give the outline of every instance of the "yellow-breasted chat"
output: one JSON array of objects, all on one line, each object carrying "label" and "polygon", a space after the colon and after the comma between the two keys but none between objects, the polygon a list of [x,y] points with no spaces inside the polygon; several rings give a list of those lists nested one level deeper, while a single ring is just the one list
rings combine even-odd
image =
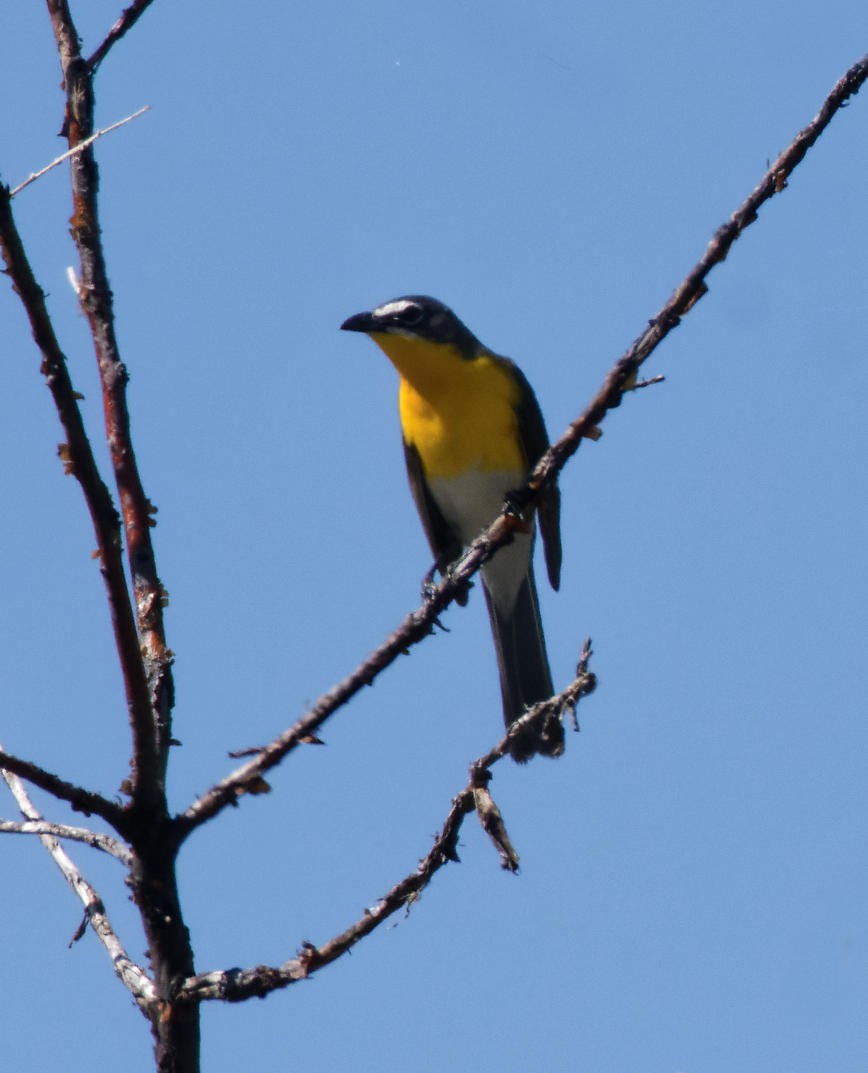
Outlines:
[{"label": "yellow-breasted chat", "polygon": [[[498,515],[509,493],[520,488],[549,444],[542,413],[532,388],[518,366],[486,348],[448,307],[431,297],[414,295],[393,299],[372,310],[349,317],[340,327],[369,335],[395,366],[400,378],[399,410],[409,484],[438,569],[443,572]],[[481,575],[497,656],[505,722],[508,727],[531,705],[552,695],[553,690],[532,565],[535,525],[531,524],[481,568]],[[560,502],[557,487],[549,487],[540,495],[537,510],[549,580],[555,590],[559,585],[561,549],[559,526]],[[540,733],[528,731],[513,738],[511,750],[515,759],[523,762],[536,753],[555,756],[563,752],[563,729],[559,721],[551,718]]]}]

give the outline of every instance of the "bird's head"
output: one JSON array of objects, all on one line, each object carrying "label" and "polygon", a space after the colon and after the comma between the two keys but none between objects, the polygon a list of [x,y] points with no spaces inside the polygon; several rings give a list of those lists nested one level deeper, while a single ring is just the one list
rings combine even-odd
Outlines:
[{"label": "bird's head", "polygon": [[344,321],[341,326],[342,330],[355,331],[374,336],[389,335],[421,340],[430,343],[444,344],[454,347],[466,357],[473,357],[481,347],[478,340],[450,309],[440,301],[427,296],[413,295],[392,299],[370,311],[356,314]]}]

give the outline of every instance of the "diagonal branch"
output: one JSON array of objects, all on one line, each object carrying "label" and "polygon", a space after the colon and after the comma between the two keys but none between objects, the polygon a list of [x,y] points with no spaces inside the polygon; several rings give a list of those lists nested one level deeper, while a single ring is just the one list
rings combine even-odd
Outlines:
[{"label": "diagonal branch", "polygon": [[[129,704],[135,745],[129,789],[135,803],[163,812],[165,808],[165,773],[171,736],[171,710],[173,702],[172,656],[166,645],[163,617],[166,594],[157,574],[151,535],[154,509],[145,494],[139,474],[131,438],[126,393],[128,374],[121,360],[115,329],[113,297],[109,284],[98,215],[98,171],[92,145],[70,158],[73,205],[71,231],[80,259],[79,301],[91,327],[102,387],[107,442],[119,498],[133,590],[139,646],[147,680],[147,696],[137,691]],[[80,43],[66,0],[47,0],[60,58],[66,94],[65,132],[71,149],[90,138],[94,131],[93,71],[81,56]],[[133,13],[120,19],[119,37],[145,8],[133,6]]]},{"label": "diagonal branch", "polygon": [[458,861],[457,840],[464,818],[474,807],[473,789],[469,785],[454,798],[448,815],[428,854],[420,861],[417,869],[398,883],[372,907],[367,908],[355,923],[320,947],[305,942],[298,956],[277,967],[260,965],[249,969],[220,970],[191,977],[184,982],[177,996],[178,1001],[200,1002],[210,1000],[242,1001],[251,997],[260,997],[308,977],[315,971],[334,961],[400,909],[413,903],[438,871],[449,861]]},{"label": "diagonal branch", "polygon": [[[115,973],[127,988],[140,1009],[152,1021],[158,1014],[156,991],[146,972],[129,957],[113,928],[105,912],[101,898],[94,889],[83,877],[56,838],[49,834],[41,834],[40,839],[71,887],[84,905],[86,919],[109,956]],[[16,775],[3,771],[2,775],[14,797],[22,814],[31,822],[40,823],[43,819],[30,800],[22,783]]]},{"label": "diagonal branch", "polygon": [[406,616],[397,629],[351,673],[320,697],[302,717],[250,760],[236,769],[194,801],[176,820],[181,839],[229,805],[234,804],[266,772],[281,762],[286,755],[315,734],[316,729],[364,687],[371,684],[378,674],[432,631],[439,615],[464,588],[448,577],[431,590],[430,597],[423,606]]},{"label": "diagonal branch", "polygon": [[[475,810],[482,825],[500,855],[502,866],[509,871],[517,870],[518,858],[510,843],[500,814],[487,789],[490,776],[489,767],[508,754],[511,734],[507,735],[487,753],[472,764],[468,783],[454,798],[447,816],[429,851],[414,870],[394,886],[372,906],[365,909],[361,917],[342,932],[319,947],[305,941],[300,954],[279,966],[257,966],[247,969],[218,970],[193,976],[184,981],[176,997],[178,1002],[198,1002],[210,1000],[241,1001],[287,987],[335,961],[402,908],[409,909],[441,868],[450,861],[459,861],[457,850],[459,832],[466,816]],[[594,689],[595,678],[587,669],[591,645],[586,641],[576,678],[562,693],[534,707],[518,722],[525,726],[556,710],[559,715],[574,709],[580,698]]]},{"label": "diagonal branch", "polygon": [[89,138],[61,154],[48,164],[36,172],[32,173],[16,187],[12,188],[9,194],[10,199],[13,198],[31,184],[72,156],[83,151],[101,137],[125,125],[150,110],[150,105],[146,105],[133,113],[107,127],[95,131]]},{"label": "diagonal branch", "polygon": [[[625,393],[636,388],[636,371],[707,290],[706,278],[714,266],[724,260],[735,240],[756,219],[759,206],[785,188],[788,177],[849,97],[857,92],[868,77],[868,55],[852,67],[833,88],[817,116],[776,159],[752,193],[713,236],[704,254],[643,332],[609,372],[594,399],[539,461],[525,488],[529,504],[544,486],[554,481],[570,457],[576,453],[583,438],[598,439],[598,427],[609,411],[619,406]],[[427,603],[407,616],[395,631],[348,676],[326,693],[301,718],[248,762],[235,770],[196,800],[177,820],[183,835],[235,802],[266,771],[278,764],[285,756],[410,647],[431,633],[439,615],[499,548],[508,543],[522,523],[509,511],[504,511],[455,564],[439,585],[431,588]]]},{"label": "diagonal branch", "polygon": [[8,753],[0,747],[0,770],[6,770],[47,792],[59,800],[67,801],[75,811],[88,815],[97,815],[117,829],[123,827],[125,812],[123,807],[95,792],[87,790],[77,785],[66,781],[35,764]]},{"label": "diagonal branch", "polygon": [[541,459],[528,484],[529,491],[535,493],[554,480],[567,461],[579,448],[582,438],[594,438],[593,431],[609,411],[619,405],[625,392],[632,389],[637,371],[655,349],[708,290],[706,279],[714,267],[724,261],[736,240],[757,219],[760,207],[775,195],[783,191],[791,174],[849,98],[857,93],[868,78],[868,55],[865,55],[842,76],[824,101],[817,115],[775,160],[752,192],[712,237],[703,255],[642,333],[609,372],[603,385],[588,407]]},{"label": "diagonal branch", "polygon": [[154,0],[135,0],[132,4],[125,9],[110,29],[106,37],[87,61],[87,66],[93,72],[106,56],[111,47],[127,33],[150,5]]}]

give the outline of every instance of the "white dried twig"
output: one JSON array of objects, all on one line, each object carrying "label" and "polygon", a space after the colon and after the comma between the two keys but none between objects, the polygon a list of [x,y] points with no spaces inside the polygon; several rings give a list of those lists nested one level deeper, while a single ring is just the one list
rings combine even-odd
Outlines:
[{"label": "white dried twig", "polygon": [[[156,989],[144,969],[131,960],[116,934],[105,912],[102,900],[92,886],[85,880],[56,837],[48,833],[39,835],[41,841],[64,876],[84,906],[86,919],[111,959],[114,971],[131,993],[136,1003],[149,1018],[155,1016],[157,1001]],[[1,769],[1,774],[13,795],[23,816],[30,822],[43,823],[43,818],[31,801],[23,783],[16,775]]]},{"label": "white dried twig", "polygon": [[69,158],[81,152],[102,136],[111,132],[140,116],[151,108],[148,104],[123,119],[105,128],[101,128],[75,146],[66,151],[42,169],[32,174],[15,188],[10,191],[9,197],[13,198],[26,187]]},{"label": "white dried twig", "polygon": [[78,827],[41,820],[28,820],[22,821],[0,820],[0,833],[14,833],[30,835],[48,835],[58,838],[82,842],[115,857],[129,868],[134,858],[129,848],[121,842],[111,836],[85,828]]}]

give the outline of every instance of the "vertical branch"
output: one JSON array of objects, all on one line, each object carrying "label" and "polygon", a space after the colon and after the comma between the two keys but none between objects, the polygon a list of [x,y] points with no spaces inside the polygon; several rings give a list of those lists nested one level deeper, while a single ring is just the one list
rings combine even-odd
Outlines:
[{"label": "vertical branch", "polygon": [[[130,878],[133,896],[145,928],[159,1011],[152,1023],[158,1073],[199,1073],[200,1030],[198,1009],[175,1002],[179,982],[194,972],[193,951],[180,904],[176,871],[178,840],[166,806],[165,779],[171,735],[171,711],[173,700],[172,657],[166,645],[162,611],[166,596],[157,574],[150,532],[154,510],[144,493],[133,450],[126,396],[128,374],[120,356],[98,215],[98,170],[91,144],[70,158],[73,209],[70,230],[80,258],[79,299],[92,333],[101,382],[107,443],[116,484],[127,548],[140,656],[146,684],[145,703],[137,696],[131,710],[134,746],[130,785],[131,800],[123,827],[136,855]],[[93,69],[82,56],[79,38],[66,0],[46,0],[61,63],[66,99],[64,130],[71,149],[86,141],[94,132]]]},{"label": "vertical branch", "polygon": [[[80,483],[91,517],[96,539],[100,570],[104,581],[134,739],[146,732],[151,720],[138,718],[138,713],[149,710],[149,691],[140,653],[136,625],[123,566],[120,522],[110,493],[101,476],[86,432],[75,392],[69,374],[66,358],[57,339],[45,303],[45,296],[32,271],[14,220],[8,188],[0,187],[0,248],[7,273],[26,310],[34,340],[42,356],[41,370],[51,394],[64,431],[65,442],[60,449],[65,469]],[[135,754],[146,752],[143,744],[135,741]]]},{"label": "vertical branch", "polygon": [[[171,710],[173,702],[172,657],[166,645],[163,617],[165,592],[157,574],[150,532],[154,511],[145,494],[133,450],[126,394],[128,375],[121,359],[115,329],[113,302],[101,239],[97,200],[99,176],[93,149],[89,146],[70,159],[73,203],[71,230],[80,258],[79,299],[92,333],[101,380],[107,441],[116,483],[126,539],[139,643],[150,693],[147,706],[137,706],[133,712],[135,738],[131,788],[133,799],[148,807],[164,808],[166,767],[171,736]],[[91,70],[81,54],[80,44],[66,0],[47,0],[60,58],[67,98],[64,130],[71,148],[88,139],[94,132],[94,100]]]}]

